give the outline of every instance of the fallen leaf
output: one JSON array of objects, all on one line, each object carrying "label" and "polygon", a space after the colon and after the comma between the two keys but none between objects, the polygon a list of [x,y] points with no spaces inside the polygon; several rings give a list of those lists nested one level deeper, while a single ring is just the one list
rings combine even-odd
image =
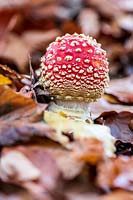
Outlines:
[{"label": "fallen leaf", "polygon": [[4,76],[1,74],[0,75],[0,85],[8,85],[12,84],[12,82],[8,77]]},{"label": "fallen leaf", "polygon": [[123,155],[132,156],[133,154],[133,143],[127,142],[122,142],[121,140],[117,140],[115,144],[116,148],[116,153],[119,157],[119,155]]},{"label": "fallen leaf", "polygon": [[44,51],[45,49],[49,43],[53,41],[57,36],[61,35],[61,32],[57,29],[51,29],[53,30],[45,31],[25,31],[22,36],[23,41],[29,46],[31,52],[35,49],[39,47],[40,48],[42,47]]},{"label": "fallen leaf", "polygon": [[102,124],[106,125],[106,126],[110,127],[111,131],[111,133],[115,138],[126,142],[130,142],[133,143],[133,131],[131,123],[132,123],[133,117],[133,113],[124,111],[119,113],[118,113],[114,111],[110,112],[105,112],[100,115],[96,120],[95,118],[95,123]]},{"label": "fallen leaf", "polygon": [[[129,112],[133,110],[133,106],[125,105],[118,104],[118,103],[115,98],[115,101],[113,97],[113,103],[109,103],[106,99],[107,99],[107,96],[105,100],[105,98],[102,97],[102,98],[97,101],[98,102],[90,103],[90,107],[91,117],[93,120],[97,118],[104,112],[112,112],[110,111],[121,112],[125,111]],[[112,102],[112,98],[111,100],[109,96],[108,100],[111,102]]]},{"label": "fallen leaf", "polygon": [[81,139],[76,141],[74,144],[72,148],[73,152],[73,155],[76,159],[80,161],[89,163],[93,165],[97,164],[99,161],[103,160],[104,156],[104,149],[102,144],[103,143],[99,141],[99,140],[91,138],[89,139],[85,138],[87,139]]},{"label": "fallen leaf", "polygon": [[[106,93],[110,95],[112,95],[120,102],[126,104],[132,105],[133,103],[133,76],[129,76],[129,77],[121,79],[113,80],[109,83],[109,88],[106,89]],[[133,108],[131,106],[131,108],[133,112]]]},{"label": "fallen leaf", "polygon": [[[33,165],[23,154],[17,151],[12,151],[1,157],[0,172],[1,179],[6,182],[13,178],[14,178],[14,181],[20,181],[24,182],[25,181],[29,181],[38,180],[40,176],[40,171],[34,166]],[[28,174],[24,173],[27,171],[28,171]]]},{"label": "fallen leaf", "polygon": [[[75,18],[79,13],[81,8],[83,5],[83,4],[82,0],[76,0],[78,1],[73,0],[69,1],[63,0],[59,0],[57,5],[58,5],[57,9],[55,14],[56,14],[57,19],[61,20],[65,20],[63,21]],[[72,21],[74,21],[73,19]]]},{"label": "fallen leaf", "polygon": [[19,1],[6,0],[1,2],[0,3],[0,9],[3,9],[1,10],[5,9],[10,8],[8,9],[19,8],[24,7],[30,2],[27,0],[21,0],[18,2]]},{"label": "fallen leaf", "polygon": [[108,191],[113,188],[121,188],[126,190],[133,191],[133,158],[131,157],[122,156],[117,158],[116,158],[108,160],[108,159],[106,160],[98,166],[98,175],[97,180],[98,184],[103,190]]},{"label": "fallen leaf", "polygon": [[121,200],[126,200],[124,199],[132,200],[133,199],[133,195],[132,192],[127,191],[123,190],[117,190],[115,191],[114,191],[110,193],[108,193],[108,194],[103,196],[102,199],[103,200],[116,200],[114,199]]},{"label": "fallen leaf", "polygon": [[133,26],[132,22],[133,20],[133,16],[130,14],[125,14],[127,15],[123,15],[118,18],[117,17],[117,22],[120,27],[125,30],[131,32],[133,31]]},{"label": "fallen leaf", "polygon": [[121,9],[125,11],[130,12],[131,11],[132,13],[133,9],[133,4],[132,0],[125,0],[127,1],[123,0],[118,0],[117,2],[114,0],[112,0],[113,4],[115,2],[120,8]]},{"label": "fallen leaf", "polygon": [[[10,30],[12,30],[16,23],[17,18],[16,13],[14,10],[4,10],[4,11],[0,9],[0,14],[2,17],[0,19],[0,28],[1,26],[0,35],[0,40],[4,40],[5,36]],[[0,41],[1,46],[0,49],[0,54],[3,50],[4,46],[4,42],[2,41]]]},{"label": "fallen leaf", "polygon": [[[53,18],[54,18],[58,8],[57,4],[53,1],[54,2],[50,1],[52,2],[45,2],[47,1],[44,2],[38,6],[37,6],[33,8],[35,9],[31,10],[31,14],[34,19],[39,19],[37,20],[41,19],[45,20],[47,19],[51,19],[51,22]],[[53,27],[49,27],[49,29],[51,28]],[[47,26],[46,24],[45,26]]]},{"label": "fallen leaf", "polygon": [[[27,107],[29,106],[30,108],[34,108],[36,104],[32,99],[24,97],[19,94],[15,92],[10,88],[6,86],[0,86],[0,94],[1,92],[0,100],[0,104],[1,108],[0,112],[0,116],[2,115],[6,115],[8,113],[12,111],[16,111],[14,110],[19,109],[27,106]],[[14,117],[13,115],[12,117]]]},{"label": "fallen leaf", "polygon": [[0,181],[0,199],[3,200],[3,199],[10,200],[36,200],[33,198],[33,194],[32,196],[31,193],[22,187],[19,186],[14,184],[11,184]]},{"label": "fallen leaf", "polygon": [[[117,38],[121,37],[122,33],[122,31],[120,27],[119,27],[117,22],[115,21],[114,21],[110,23],[108,22],[103,22],[101,26],[101,30],[103,33],[104,34],[108,35],[109,37],[109,35],[114,37]],[[111,50],[113,54],[113,49],[111,49]]]},{"label": "fallen leaf", "polygon": [[[46,152],[44,148],[31,148],[25,147],[19,146],[21,147],[11,148],[4,148],[1,159],[2,161],[0,165],[1,166],[1,170],[0,177],[2,180],[7,182],[16,184],[28,190],[31,194],[35,196],[35,198],[42,199],[46,197],[49,199],[58,198],[60,199],[60,195],[64,196],[63,195],[61,191],[62,184],[61,174],[57,166],[56,161],[52,158],[50,154]],[[20,157],[17,159],[18,161],[21,156],[20,160],[21,164],[16,162],[15,163],[16,155]],[[15,174],[16,171],[16,178],[12,178]],[[28,175],[26,175],[28,169],[29,167],[29,170]],[[40,174],[44,174],[41,177]],[[35,179],[37,181],[34,181],[34,177]],[[43,161],[42,159],[43,156]]]},{"label": "fallen leaf", "polygon": [[61,28],[63,33],[66,34],[66,33],[73,34],[74,32],[81,33],[81,28],[74,22],[70,20],[65,20],[67,21],[63,21],[65,22],[63,23]]},{"label": "fallen leaf", "polygon": [[91,193],[78,193],[78,191],[74,192],[67,193],[69,194],[66,196],[68,196],[68,200],[93,200],[91,199],[96,200],[102,200],[102,196],[101,198],[100,195],[98,195]]},{"label": "fallen leaf", "polygon": [[10,145],[14,144],[19,141],[28,141],[31,137],[36,136],[46,137],[52,135],[54,132],[54,130],[43,122],[43,113],[46,107],[46,105],[45,104],[41,105],[35,103],[32,99],[22,96],[14,91],[8,87],[4,86],[0,86],[0,94],[1,92],[0,101],[0,107],[1,105],[0,116],[0,145]]},{"label": "fallen leaf", "polygon": [[72,152],[62,152],[62,155],[61,153],[55,157],[56,159],[57,164],[61,172],[64,179],[67,180],[71,180],[78,176],[82,171],[85,164],[85,162],[82,162],[77,159],[76,156],[74,156]]},{"label": "fallen leaf", "polygon": [[101,16],[109,17],[109,18],[120,15],[121,14],[121,10],[120,9],[116,4],[111,1],[104,0],[98,1],[100,0],[89,0],[86,2],[90,5],[95,7],[100,13],[101,14],[103,15]]},{"label": "fallen leaf", "polygon": [[[20,0],[18,3],[17,1],[5,0],[6,1],[1,1],[0,4],[0,14],[2,17],[0,19],[0,25],[1,29],[0,30],[0,39],[6,38],[5,37],[5,35],[12,30],[17,22],[18,18],[18,13],[22,11],[27,10],[26,8],[28,5],[29,1],[27,0],[21,1],[23,0]],[[2,51],[1,47],[0,50],[1,51]]]},{"label": "fallen leaf", "polygon": [[81,10],[81,11],[78,18],[79,24],[83,33],[86,35],[90,35],[94,37],[97,37],[100,31],[100,28],[99,17],[97,13],[98,12],[94,12],[96,11],[92,9],[87,9],[88,8]]},{"label": "fallen leaf", "polygon": [[[124,46],[120,43],[116,43],[114,42],[112,43],[108,46],[107,53],[108,58],[111,64],[114,60],[115,60],[119,58],[120,58],[121,55],[125,55],[125,50]],[[110,83],[112,82],[111,80]],[[109,85],[110,87],[110,84]]]},{"label": "fallen leaf", "polygon": [[6,77],[11,80],[10,83],[12,80],[12,84],[16,86],[17,90],[20,90],[26,83],[26,85],[30,85],[31,84],[28,76],[23,75],[18,73],[14,70],[5,65],[1,65],[0,63],[0,73],[4,75]]},{"label": "fallen leaf", "polygon": [[125,48],[127,51],[132,53],[133,49],[133,36],[132,36],[126,40],[125,44]]},{"label": "fallen leaf", "polygon": [[18,66],[19,72],[24,73],[26,73],[28,71],[26,67],[27,61],[28,63],[29,46],[23,41],[21,37],[16,35],[17,34],[11,33],[13,34],[10,34],[6,37],[5,42],[4,48],[3,50],[0,54],[0,56],[5,58],[12,59],[16,64]]}]

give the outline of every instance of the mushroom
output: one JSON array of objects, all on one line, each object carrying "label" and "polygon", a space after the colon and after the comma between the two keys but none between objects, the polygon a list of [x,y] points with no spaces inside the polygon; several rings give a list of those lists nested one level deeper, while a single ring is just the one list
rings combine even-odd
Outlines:
[{"label": "mushroom", "polygon": [[106,52],[101,48],[101,44],[97,43],[96,40],[89,36],[85,36],[84,34],[80,34],[74,33],[73,35],[67,34],[61,37],[57,37],[56,40],[49,45],[44,56],[41,59],[41,72],[40,83],[42,84],[45,91],[48,91],[55,100],[55,104],[60,108],[74,110],[84,110],[88,112],[89,104],[91,102],[93,102],[100,98],[108,84],[109,80],[108,71],[109,71],[108,66],[108,61],[106,56]]}]

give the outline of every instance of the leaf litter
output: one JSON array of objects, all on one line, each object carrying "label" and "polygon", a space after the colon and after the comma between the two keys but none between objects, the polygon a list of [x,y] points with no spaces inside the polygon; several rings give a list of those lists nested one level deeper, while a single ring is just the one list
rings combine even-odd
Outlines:
[{"label": "leaf litter", "polygon": [[[0,20],[0,87],[0,185],[0,199],[52,200],[58,199],[78,200],[95,199],[106,200],[121,199],[133,199],[132,188],[133,162],[132,164],[133,146],[133,133],[132,122],[133,118],[132,91],[132,33],[131,16],[132,5],[131,1],[118,0],[115,4],[113,0],[91,1],[55,1],[39,0],[13,2],[9,0],[0,4],[0,12],[2,16]],[[32,55],[31,62],[32,60],[33,71],[39,74],[40,57],[44,54],[45,49],[50,42],[54,40],[57,36],[67,33],[79,32],[94,35],[106,51],[110,61],[110,77],[116,79],[111,81],[105,95],[97,102],[90,104],[91,116],[95,124],[88,124],[77,119],[73,120],[68,117],[46,111],[51,98],[48,93],[44,93],[40,85],[37,84],[36,77],[30,78],[29,61],[28,55]],[[111,145],[107,144],[105,138],[108,138],[108,142],[113,140],[113,150],[109,151],[113,157],[109,158],[106,147]]]}]

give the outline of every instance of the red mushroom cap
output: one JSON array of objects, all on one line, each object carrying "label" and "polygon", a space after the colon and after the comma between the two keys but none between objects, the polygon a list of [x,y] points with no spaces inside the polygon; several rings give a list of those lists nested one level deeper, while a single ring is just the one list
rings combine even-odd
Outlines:
[{"label": "red mushroom cap", "polygon": [[40,80],[43,85],[44,89],[49,91],[53,97],[57,99],[84,102],[90,102],[94,101],[98,98],[100,98],[103,93],[105,88],[108,84],[109,79],[108,72],[108,62],[106,56],[106,52],[102,49],[100,44],[96,42],[96,40],[91,37],[87,36],[83,34],[76,34],[72,34],[74,35],[67,34],[61,37],[57,37],[55,41],[51,43],[47,49],[46,54],[42,57],[41,61],[42,71]]}]

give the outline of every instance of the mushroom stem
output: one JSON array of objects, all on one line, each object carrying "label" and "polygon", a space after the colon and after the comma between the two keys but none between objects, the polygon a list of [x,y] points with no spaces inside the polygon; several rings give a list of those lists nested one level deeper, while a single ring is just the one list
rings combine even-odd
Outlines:
[{"label": "mushroom stem", "polygon": [[59,113],[64,116],[77,119],[82,119],[82,120],[87,122],[89,123],[93,123],[91,118],[90,109],[89,103],[82,102],[70,101],[58,100],[55,102],[51,102],[48,107],[48,110],[51,111],[58,113]]},{"label": "mushroom stem", "polygon": [[84,122],[85,121],[90,123],[94,123],[93,122],[91,115],[91,109],[89,105],[89,103],[84,110],[82,118]]}]

